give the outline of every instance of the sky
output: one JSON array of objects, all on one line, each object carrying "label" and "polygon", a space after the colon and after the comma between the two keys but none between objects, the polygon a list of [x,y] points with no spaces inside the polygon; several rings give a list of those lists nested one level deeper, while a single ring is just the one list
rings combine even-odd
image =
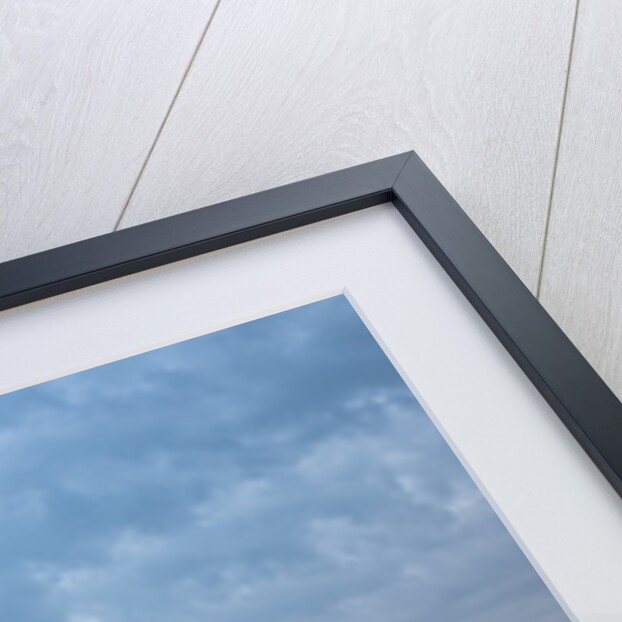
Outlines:
[{"label": "sky", "polygon": [[352,622],[555,622],[568,619],[345,298],[340,296],[5,395],[0,397],[0,610],[2,619],[18,622]]}]

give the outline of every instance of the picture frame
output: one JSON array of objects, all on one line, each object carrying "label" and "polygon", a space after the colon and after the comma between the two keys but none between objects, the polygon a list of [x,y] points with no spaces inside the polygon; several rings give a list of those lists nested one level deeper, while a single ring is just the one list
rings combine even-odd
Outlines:
[{"label": "picture frame", "polygon": [[615,490],[622,497],[622,404],[423,162],[412,151],[324,175],[34,254],[0,264],[0,310],[6,310],[136,273],[389,202],[414,231]]},{"label": "picture frame", "polygon": [[112,363],[271,315],[339,295],[344,296],[570,619],[600,622],[619,619],[622,609],[619,579],[622,554],[622,509],[615,449],[620,437],[619,401],[419,158],[409,152],[0,264],[0,396]]}]

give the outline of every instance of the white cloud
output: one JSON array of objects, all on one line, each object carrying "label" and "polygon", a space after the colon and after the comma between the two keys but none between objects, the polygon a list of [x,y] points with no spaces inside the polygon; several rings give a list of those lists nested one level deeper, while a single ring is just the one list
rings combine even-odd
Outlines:
[{"label": "white cloud", "polygon": [[347,303],[338,299],[232,329],[2,398],[0,405],[8,415],[0,421],[0,541],[10,543],[0,560],[0,608],[7,619],[52,622],[246,622],[263,619],[272,622],[424,622],[556,621],[564,618],[543,585]]}]

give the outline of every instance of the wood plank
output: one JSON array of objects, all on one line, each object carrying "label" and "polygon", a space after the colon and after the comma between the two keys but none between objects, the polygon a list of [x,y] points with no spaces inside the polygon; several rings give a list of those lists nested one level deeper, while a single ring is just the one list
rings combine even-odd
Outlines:
[{"label": "wood plank", "polygon": [[622,4],[614,0],[580,3],[565,114],[541,287],[541,301],[614,391],[622,400],[622,125],[620,119],[622,104],[622,47],[619,42],[622,31]]},{"label": "wood plank", "polygon": [[331,1],[223,0],[123,219],[124,227],[414,148],[532,289],[536,283],[574,12],[574,0],[514,2],[456,2],[452,0],[355,0]]},{"label": "wood plank", "polygon": [[180,4],[159,0],[126,0],[122,2],[101,2],[97,0],[68,0],[38,1],[8,0],[0,4],[0,261],[109,231],[114,227],[213,9],[215,0],[188,0]]}]

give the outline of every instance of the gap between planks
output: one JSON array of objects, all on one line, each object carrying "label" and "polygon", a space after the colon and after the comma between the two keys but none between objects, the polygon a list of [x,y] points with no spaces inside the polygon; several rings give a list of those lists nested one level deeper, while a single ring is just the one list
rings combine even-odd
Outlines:
[{"label": "gap between planks", "polygon": [[217,0],[195,47],[178,86],[166,111],[162,121],[158,129],[135,181],[132,186],[127,198],[112,231],[117,231],[120,225],[142,176],[156,146],[162,132],[170,116],[172,110],[176,102],[205,38],[217,12],[222,0]]},{"label": "gap between planks", "polygon": [[542,243],[540,255],[540,262],[535,289],[535,296],[539,300],[540,296],[547,244],[553,199],[555,187],[562,135],[566,109],[571,67],[574,48],[579,11],[580,0],[576,0],[567,64],[558,129],[557,133],[555,150],[550,189],[545,217],[542,239]]}]

